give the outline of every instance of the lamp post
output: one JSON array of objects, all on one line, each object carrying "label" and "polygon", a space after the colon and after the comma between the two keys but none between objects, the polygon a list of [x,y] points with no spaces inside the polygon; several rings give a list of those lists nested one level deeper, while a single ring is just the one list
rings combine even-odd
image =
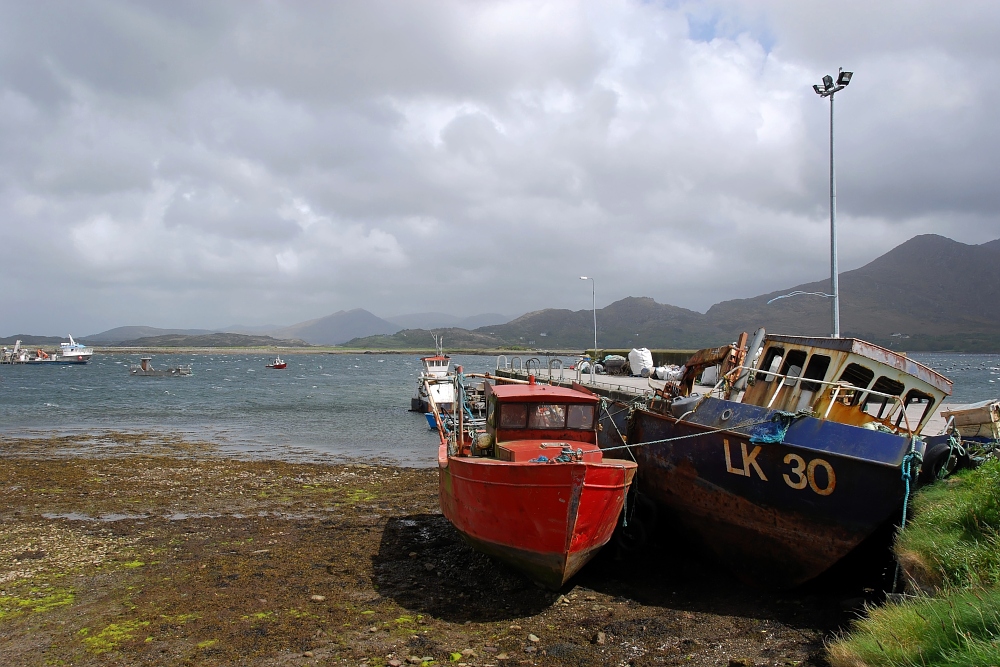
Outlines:
[{"label": "lamp post", "polygon": [[828,97],[830,101],[830,227],[831,249],[831,288],[833,303],[832,309],[833,331],[832,337],[840,338],[839,295],[838,258],[836,224],[836,187],[834,153],[834,95],[849,84],[853,73],[844,71],[841,67],[838,72],[838,77],[836,81],[829,75],[825,75],[822,80],[822,84],[813,86],[814,91],[822,97]]},{"label": "lamp post", "polygon": [[597,354],[597,334],[596,311],[596,283],[592,277],[582,276],[581,275],[580,280],[590,280],[592,284],[593,315],[594,329],[594,357],[591,361],[590,367],[591,377],[591,383],[595,384],[595,370]]}]

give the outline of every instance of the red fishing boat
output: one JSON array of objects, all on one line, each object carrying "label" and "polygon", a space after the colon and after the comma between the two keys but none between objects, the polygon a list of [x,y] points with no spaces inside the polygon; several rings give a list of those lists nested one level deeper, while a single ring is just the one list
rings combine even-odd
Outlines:
[{"label": "red fishing boat", "polygon": [[266,365],[266,368],[275,369],[284,369],[287,367],[287,363],[280,358],[280,356],[275,358],[272,362]]},{"label": "red fishing boat", "polygon": [[[548,588],[558,589],[609,541],[622,513],[626,496],[637,466],[633,461],[605,459],[597,443],[597,395],[572,389],[536,384],[533,375],[526,384],[486,385],[487,416],[484,423],[466,419],[461,408],[449,419],[432,404],[441,436],[439,451],[440,505],[445,516],[472,546],[513,566]],[[458,367],[457,381],[460,395],[463,375]]]}]

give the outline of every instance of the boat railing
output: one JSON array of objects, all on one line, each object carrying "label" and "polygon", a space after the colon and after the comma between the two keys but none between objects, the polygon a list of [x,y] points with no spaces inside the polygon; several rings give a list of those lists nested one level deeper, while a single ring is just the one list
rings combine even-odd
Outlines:
[{"label": "boat railing", "polygon": [[[899,406],[902,410],[902,417],[908,435],[913,433],[905,406],[900,396],[859,387],[847,382],[817,380],[796,375],[783,374],[772,371],[757,371],[758,375],[763,375],[762,381],[770,382],[777,378],[781,380],[776,386],[765,407],[772,408],[779,394],[784,387],[793,387],[800,381],[823,386],[823,391],[817,392],[814,406],[826,391],[828,387],[831,391],[830,401],[822,418],[827,419],[834,405],[843,393],[846,397],[849,392],[862,394],[856,403],[863,404],[869,396],[874,396],[888,400],[896,405],[887,413],[885,421],[889,420]],[[724,376],[719,381],[710,393],[721,392],[723,385],[728,380]],[[873,417],[878,420],[882,422],[881,418]]]}]

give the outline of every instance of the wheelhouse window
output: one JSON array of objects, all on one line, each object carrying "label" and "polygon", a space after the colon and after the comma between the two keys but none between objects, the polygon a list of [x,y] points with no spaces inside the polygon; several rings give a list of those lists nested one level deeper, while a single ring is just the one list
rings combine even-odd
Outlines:
[{"label": "wheelhouse window", "polygon": [[[869,393],[865,395],[862,409],[867,413],[879,419],[888,418],[896,402],[887,397],[874,395]],[[903,392],[905,388],[903,384],[885,376],[880,376],[871,387],[871,391],[878,392],[895,396],[900,396]]]},{"label": "wheelhouse window", "polygon": [[781,374],[786,376],[784,384],[788,386],[794,386],[802,372],[806,359],[806,352],[802,350],[791,350],[786,354],[782,365]]},{"label": "wheelhouse window", "polygon": [[[838,381],[848,383],[860,389],[866,389],[874,378],[874,371],[866,367],[856,363],[851,363],[845,368]],[[853,398],[849,401],[851,405],[856,405],[861,400],[862,392],[854,392]]]},{"label": "wheelhouse window", "polygon": [[568,408],[567,423],[567,427],[571,429],[593,429],[594,425],[594,417],[595,411],[593,405],[570,405]]},{"label": "wheelhouse window", "polygon": [[810,358],[803,374],[802,390],[815,391],[820,389],[822,385],[816,382],[808,382],[805,380],[824,380],[831,361],[829,356],[817,354],[813,354]]},{"label": "wheelhouse window", "polygon": [[528,407],[526,404],[508,403],[500,406],[499,415],[500,413],[500,428],[525,428],[527,420]]},{"label": "wheelhouse window", "polygon": [[543,404],[531,405],[528,414],[528,428],[537,429],[558,429],[565,428],[566,424],[567,405]]},{"label": "wheelhouse window", "polygon": [[491,410],[490,416],[499,415],[499,428],[504,429],[593,429],[595,422],[595,405],[585,405],[504,403]]},{"label": "wheelhouse window", "polygon": [[[916,389],[911,389],[906,395],[904,402],[904,410],[900,410],[896,422],[897,428],[901,426],[905,427],[908,424],[911,429],[916,429],[917,425],[928,415],[934,404],[934,398],[927,394]],[[904,420],[904,411],[906,415],[906,420]]]},{"label": "wheelhouse window", "polygon": [[774,376],[767,373],[776,373],[781,366],[784,354],[784,349],[777,347],[769,347],[766,352],[763,360],[759,368],[766,372],[760,376],[759,380],[765,382],[769,382],[774,379]]}]

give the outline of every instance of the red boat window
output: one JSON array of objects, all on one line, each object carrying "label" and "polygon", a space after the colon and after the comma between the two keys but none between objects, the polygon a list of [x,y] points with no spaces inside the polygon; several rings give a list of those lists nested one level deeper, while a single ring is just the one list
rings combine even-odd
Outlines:
[{"label": "red boat window", "polygon": [[505,403],[500,406],[500,428],[525,428],[527,419],[527,404]]},{"label": "red boat window", "polygon": [[567,427],[573,429],[585,429],[589,430],[593,428],[594,420],[594,406],[590,405],[570,405],[567,417]]},{"label": "red boat window", "polygon": [[566,419],[567,405],[541,404],[533,405],[529,413],[528,424],[528,428],[543,429],[560,429],[566,427]]}]

